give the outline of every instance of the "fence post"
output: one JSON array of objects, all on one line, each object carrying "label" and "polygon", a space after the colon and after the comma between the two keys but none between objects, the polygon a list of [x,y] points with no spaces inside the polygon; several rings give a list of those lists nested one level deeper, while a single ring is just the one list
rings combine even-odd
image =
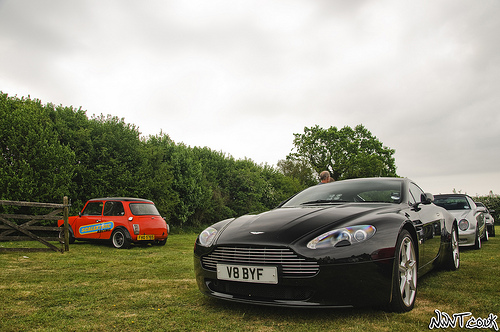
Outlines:
[{"label": "fence post", "polygon": [[68,197],[64,195],[63,200],[63,206],[64,204],[63,210],[63,214],[64,226],[63,230],[64,234],[64,249],[65,251],[69,251],[69,229],[68,220],[69,214],[68,201]]}]

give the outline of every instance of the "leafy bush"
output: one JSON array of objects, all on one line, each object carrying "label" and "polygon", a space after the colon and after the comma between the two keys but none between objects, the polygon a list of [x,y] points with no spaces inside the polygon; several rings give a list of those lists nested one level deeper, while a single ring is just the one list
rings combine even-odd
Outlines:
[{"label": "leafy bush", "polygon": [[[487,196],[473,197],[474,201],[482,202],[488,209],[494,218],[497,224],[500,220],[500,196],[498,195],[494,195],[492,192],[491,194]],[[494,212],[491,211],[493,210]]]},{"label": "leafy bush", "polygon": [[84,110],[48,104],[43,106],[40,101],[27,98],[10,97],[0,92],[0,185],[2,189],[0,199],[60,203],[64,195],[68,196],[72,203],[70,214],[77,214],[88,199],[100,197],[122,196],[146,198],[155,202],[159,211],[171,225],[179,227],[197,227],[223,219],[251,212],[257,212],[275,207],[280,202],[303,188],[298,182],[267,165],[258,165],[249,159],[235,160],[232,156],[206,148],[192,147],[172,141],[168,135],[162,133],[144,138],[136,127],[115,116],[100,116],[88,118]]}]

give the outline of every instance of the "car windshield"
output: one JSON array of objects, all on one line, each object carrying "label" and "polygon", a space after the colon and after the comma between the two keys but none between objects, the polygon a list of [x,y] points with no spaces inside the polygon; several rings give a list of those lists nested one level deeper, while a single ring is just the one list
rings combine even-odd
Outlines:
[{"label": "car windshield", "polygon": [[132,214],[137,216],[146,215],[160,215],[156,208],[154,204],[146,203],[130,203],[130,209]]},{"label": "car windshield", "polygon": [[355,180],[347,180],[313,186],[299,193],[283,205],[283,207],[292,207],[301,205],[349,202],[375,202],[394,203],[399,204],[401,201],[402,181],[391,179],[357,179]]},{"label": "car windshield", "polygon": [[447,210],[469,210],[470,206],[466,198],[462,196],[444,196],[442,197],[435,197],[434,201],[434,205],[435,204],[444,208]]}]

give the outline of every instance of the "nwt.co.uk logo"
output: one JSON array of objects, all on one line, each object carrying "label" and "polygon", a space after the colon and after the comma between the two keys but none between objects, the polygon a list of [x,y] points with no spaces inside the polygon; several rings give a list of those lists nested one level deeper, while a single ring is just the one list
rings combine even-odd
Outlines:
[{"label": "nwt.co.uk logo", "polygon": [[114,221],[108,221],[106,222],[98,223],[90,225],[81,226],[79,229],[79,233],[83,235],[86,234],[95,233],[113,229],[114,225]]}]

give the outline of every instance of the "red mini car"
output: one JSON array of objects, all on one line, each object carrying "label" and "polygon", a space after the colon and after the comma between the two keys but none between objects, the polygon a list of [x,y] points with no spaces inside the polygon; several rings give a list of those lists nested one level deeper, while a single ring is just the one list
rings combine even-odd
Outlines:
[{"label": "red mini car", "polygon": [[[115,248],[126,248],[130,247],[131,243],[151,243],[159,245],[165,245],[169,232],[169,227],[165,220],[160,215],[152,201],[144,199],[136,198],[113,197],[111,198],[96,198],[88,201],[78,216],[72,216],[68,218],[69,228],[69,243],[74,243],[75,240],[110,240]],[[63,220],[58,220],[58,227],[63,226]]]}]

